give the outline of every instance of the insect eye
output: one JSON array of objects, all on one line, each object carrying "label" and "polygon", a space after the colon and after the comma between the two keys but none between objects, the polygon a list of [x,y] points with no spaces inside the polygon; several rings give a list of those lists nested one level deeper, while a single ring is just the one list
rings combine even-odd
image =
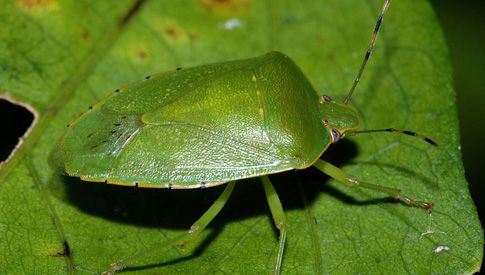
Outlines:
[{"label": "insect eye", "polygon": [[324,95],[320,97],[320,99],[319,103],[322,105],[327,102],[331,102],[333,101],[331,97],[326,95]]},{"label": "insect eye", "polygon": [[341,134],[337,129],[333,128],[332,129],[331,131],[332,143],[336,143],[337,142],[341,139],[342,135]]}]

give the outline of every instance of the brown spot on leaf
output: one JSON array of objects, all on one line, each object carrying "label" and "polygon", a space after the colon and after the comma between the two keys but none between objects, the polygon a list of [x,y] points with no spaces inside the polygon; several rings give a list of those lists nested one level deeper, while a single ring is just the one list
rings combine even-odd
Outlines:
[{"label": "brown spot on leaf", "polygon": [[61,250],[57,250],[51,253],[50,252],[50,256],[55,257],[69,257],[71,253],[69,245],[67,241],[64,241],[62,245],[62,249]]},{"label": "brown spot on leaf", "polygon": [[58,5],[57,1],[53,0],[17,0],[17,3],[18,7],[25,11],[30,12],[36,12],[44,10],[51,10],[55,9],[59,6]]},{"label": "brown spot on leaf", "polygon": [[183,241],[178,243],[177,242],[176,246],[178,249],[183,250],[186,246],[186,242]]},{"label": "brown spot on leaf", "polygon": [[190,32],[189,31],[188,36],[190,40],[190,41],[194,42],[197,38],[197,35],[194,33]]},{"label": "brown spot on leaf", "polygon": [[82,41],[87,42],[91,42],[91,34],[88,30],[84,29],[81,32],[81,37]]},{"label": "brown spot on leaf", "polygon": [[172,27],[168,26],[170,27],[166,27],[164,31],[166,35],[175,39],[180,36],[180,34],[177,30],[176,28]]},{"label": "brown spot on leaf", "polygon": [[160,24],[159,30],[164,38],[169,44],[173,45],[189,43],[193,41],[195,36],[196,35],[183,27],[177,22],[173,20],[169,19],[164,19]]},{"label": "brown spot on leaf", "polygon": [[148,54],[145,50],[141,49],[140,49],[135,52],[135,54],[136,58],[141,61],[147,59],[148,55]]},{"label": "brown spot on leaf", "polygon": [[230,15],[239,14],[243,13],[249,9],[250,4],[250,0],[200,0],[201,4],[209,11],[221,15]]}]

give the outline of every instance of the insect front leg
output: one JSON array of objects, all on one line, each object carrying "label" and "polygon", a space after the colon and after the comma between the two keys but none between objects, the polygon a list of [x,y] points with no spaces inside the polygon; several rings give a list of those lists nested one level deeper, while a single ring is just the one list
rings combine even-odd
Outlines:
[{"label": "insect front leg", "polygon": [[280,274],[286,240],[287,230],[287,223],[285,215],[280,201],[278,195],[271,182],[267,176],[260,177],[262,182],[273,219],[277,228],[278,228],[280,232],[279,243],[278,255],[276,263],[273,274]]},{"label": "insect front leg", "polygon": [[147,256],[147,254],[153,253],[159,250],[160,247],[165,247],[176,244],[178,245],[182,245],[192,238],[196,238],[200,236],[200,234],[217,215],[222,209],[228,200],[234,188],[236,181],[230,181],[227,185],[223,192],[203,215],[191,226],[189,231],[175,238],[170,240],[162,246],[158,245],[149,251],[143,253],[137,254],[131,257],[120,261],[116,261],[111,264],[111,268],[107,271],[102,273],[109,275],[113,274],[118,271],[120,271],[132,263]]},{"label": "insect front leg", "polygon": [[373,190],[390,195],[392,197],[408,205],[417,207],[425,209],[431,211],[433,205],[429,202],[416,200],[406,196],[401,193],[401,190],[395,188],[391,188],[379,185],[363,182],[348,174],[339,168],[325,161],[321,160],[318,160],[312,165],[322,172],[328,175],[338,181],[348,186],[353,187],[357,187],[369,189]]}]

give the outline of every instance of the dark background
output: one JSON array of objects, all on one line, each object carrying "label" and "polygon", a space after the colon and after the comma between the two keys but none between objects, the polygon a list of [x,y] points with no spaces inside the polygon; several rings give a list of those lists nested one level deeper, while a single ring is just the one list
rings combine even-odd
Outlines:
[{"label": "dark background", "polygon": [[457,103],[459,112],[460,130],[463,159],[466,176],[470,186],[470,190],[481,220],[485,220],[485,202],[482,195],[485,194],[484,175],[480,172],[484,168],[485,148],[485,0],[432,0],[431,1],[446,37],[450,53],[454,74],[454,85],[457,97]]},{"label": "dark background", "polygon": [[[449,47],[452,65],[454,69],[454,85],[457,95],[457,101],[459,112],[461,140],[463,157],[467,178],[474,201],[478,209],[481,221],[485,219],[484,207],[485,202],[480,199],[485,192],[485,187],[482,179],[485,175],[480,173],[484,163],[483,159],[485,155],[485,29],[485,0],[431,0],[446,37]],[[5,159],[8,155],[19,138],[28,126],[32,118],[28,113],[24,115],[21,107],[14,107],[0,99],[0,160]]]}]

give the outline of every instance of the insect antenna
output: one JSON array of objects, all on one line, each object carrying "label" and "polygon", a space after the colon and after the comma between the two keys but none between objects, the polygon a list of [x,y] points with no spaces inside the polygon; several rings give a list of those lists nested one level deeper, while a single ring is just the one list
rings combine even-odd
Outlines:
[{"label": "insect antenna", "polygon": [[369,133],[386,132],[391,132],[403,134],[416,137],[432,145],[437,147],[438,145],[436,142],[429,138],[425,136],[412,131],[399,129],[389,128],[385,128],[387,129],[379,129],[365,130],[355,131],[351,133],[353,135],[365,133]]},{"label": "insect antenna", "polygon": [[380,14],[376,22],[369,46],[366,52],[358,73],[349,92],[347,96],[343,102],[344,104],[348,104],[355,89],[360,80],[361,77],[368,60],[373,51],[377,38],[380,27],[383,20],[384,15],[386,12],[390,4],[391,0],[386,0],[384,4]]}]

